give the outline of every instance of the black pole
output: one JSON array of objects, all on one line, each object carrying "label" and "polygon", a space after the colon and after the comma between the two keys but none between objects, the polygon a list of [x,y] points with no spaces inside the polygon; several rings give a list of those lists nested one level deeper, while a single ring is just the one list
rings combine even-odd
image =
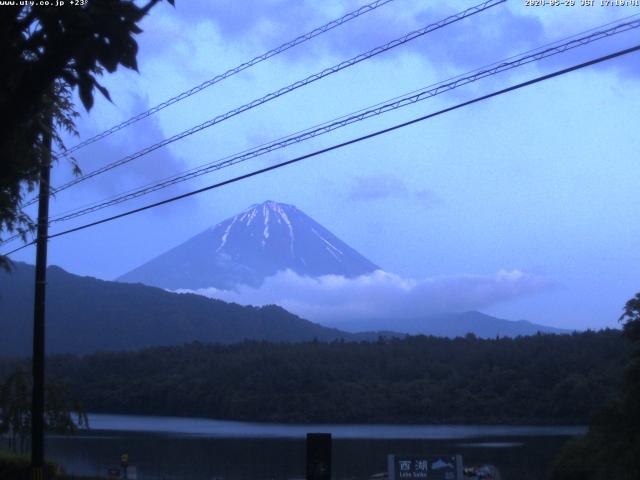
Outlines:
[{"label": "black pole", "polygon": [[[33,381],[31,421],[31,463],[33,480],[43,480],[44,476],[44,384],[45,362],[45,304],[46,282],[49,196],[51,157],[51,132],[46,132],[43,139],[43,154],[40,173],[37,234],[35,280],[34,317],[33,340]],[[49,126],[51,129],[53,123],[49,122]]]},{"label": "black pole", "polygon": [[332,452],[332,435],[329,433],[307,433],[306,446],[307,451],[306,458],[306,480],[331,480],[332,476],[331,456]]}]

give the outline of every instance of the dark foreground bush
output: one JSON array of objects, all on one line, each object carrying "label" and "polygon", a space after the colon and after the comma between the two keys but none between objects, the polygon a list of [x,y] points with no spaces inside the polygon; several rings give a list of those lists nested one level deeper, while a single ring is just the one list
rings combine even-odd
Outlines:
[{"label": "dark foreground bush", "polygon": [[[30,460],[29,456],[16,454],[9,452],[0,450],[0,480],[32,480],[30,468]],[[51,462],[47,462],[45,470],[45,480],[89,480],[95,477],[84,477],[67,475],[61,467]]]},{"label": "dark foreground bush", "polygon": [[627,302],[622,320],[626,320],[624,327],[624,335],[633,343],[635,350],[626,371],[624,382],[617,398],[593,418],[587,435],[569,442],[562,451],[553,467],[552,480],[640,480],[640,292],[634,298]]},{"label": "dark foreground bush", "polygon": [[[30,464],[30,460],[28,456],[15,454],[8,452],[0,451],[0,480],[31,480]],[[46,479],[60,478],[59,475],[63,473],[58,466],[52,463],[48,462],[46,466]]]}]

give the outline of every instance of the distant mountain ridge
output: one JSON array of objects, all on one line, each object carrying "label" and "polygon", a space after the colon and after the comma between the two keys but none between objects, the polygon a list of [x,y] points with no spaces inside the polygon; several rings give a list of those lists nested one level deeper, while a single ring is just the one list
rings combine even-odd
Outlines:
[{"label": "distant mountain ridge", "polygon": [[[354,335],[318,325],[298,317],[275,305],[258,308],[241,306],[192,294],[173,293],[154,287],[113,282],[74,275],[58,267],[48,267],[47,313],[46,332],[47,353],[67,353],[84,354],[99,351],[116,351],[135,350],[147,347],[180,345],[196,341],[227,344],[250,340],[281,342],[376,339],[377,333]],[[16,262],[11,273],[0,270],[0,356],[27,355],[31,353],[33,314],[34,266]]]},{"label": "distant mountain ridge", "polygon": [[288,269],[300,275],[314,277],[331,274],[353,277],[373,272],[379,267],[364,257],[306,214],[294,206],[267,200],[229,218],[118,278],[117,281],[150,285],[170,289],[195,289],[212,287],[226,289],[231,289],[240,284],[259,286],[265,278]]},{"label": "distant mountain ridge", "polygon": [[[429,315],[422,318],[396,319],[393,323],[392,329],[403,334],[416,335],[420,334],[444,337],[459,337],[471,333],[482,338],[494,338],[498,336],[504,336],[513,337],[521,335],[532,335],[539,333],[568,334],[572,331],[543,325],[523,320],[515,321],[497,318],[477,311],[458,312],[453,312]],[[366,322],[370,330],[382,330],[389,327],[389,320],[375,321]],[[347,331],[357,331],[361,326],[361,322],[339,322],[340,328]],[[338,324],[328,324],[334,326]]]},{"label": "distant mountain ridge", "polygon": [[[213,287],[219,290],[233,290],[242,285],[259,288],[266,279],[281,271],[290,271],[300,276],[315,278],[330,274],[351,278],[369,274],[381,269],[338,238],[295,206],[271,201],[265,201],[221,222],[118,278],[119,282],[140,283],[176,291],[198,291]],[[452,337],[465,335],[470,332],[482,337],[529,335],[539,332],[552,333],[569,333],[567,331],[523,321],[516,322],[500,319],[478,312],[463,312],[432,315],[416,318],[363,319],[357,323],[349,323],[337,313],[333,320],[321,322],[326,325],[355,333],[362,331],[394,331],[403,334],[419,334]]]},{"label": "distant mountain ridge", "polygon": [[[346,332],[350,325],[344,323],[338,324],[340,329],[318,325],[297,316],[275,305],[260,307],[242,306],[193,294],[180,294],[149,286],[108,281],[74,275],[58,267],[48,267],[47,316],[47,353],[85,354],[100,351],[124,351],[156,346],[170,346],[193,342],[229,344],[250,340],[261,340],[273,342],[328,341],[373,341],[381,337],[403,337],[406,333],[453,337],[462,336],[470,332],[480,337],[530,335],[538,332],[561,333],[567,332],[526,322],[514,322],[495,318],[478,312],[454,313],[417,320],[413,323],[397,320],[390,331],[387,323],[369,325],[366,332]],[[34,266],[16,262],[11,273],[0,270],[0,356],[30,355],[32,336],[34,280]]]}]

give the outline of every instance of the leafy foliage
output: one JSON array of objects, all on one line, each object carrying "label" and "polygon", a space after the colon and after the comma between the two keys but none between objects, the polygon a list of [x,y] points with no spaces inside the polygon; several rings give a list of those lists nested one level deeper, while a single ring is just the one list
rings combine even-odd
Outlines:
[{"label": "leafy foliage", "polygon": [[[31,377],[23,368],[17,367],[0,386],[0,434],[9,434],[10,442],[14,450],[24,451],[31,431],[31,400],[32,388]],[[44,422],[46,430],[57,433],[75,433],[79,427],[88,427],[88,421],[82,405],[79,401],[72,401],[65,384],[57,378],[48,382],[45,386],[45,407]],[[75,422],[72,415],[75,411],[77,417]]]},{"label": "leafy foliage", "polygon": [[[64,7],[22,5],[30,2],[17,2],[13,5],[5,5],[0,16],[0,71],[4,72],[0,78],[0,160],[0,232],[16,232],[24,237],[34,224],[20,207],[25,190],[32,191],[38,180],[41,165],[48,161],[46,139],[49,135],[59,150],[64,150],[60,132],[75,132],[75,119],[77,115],[71,100],[71,91],[77,87],[81,101],[88,111],[92,106],[94,88],[109,98],[109,93],[97,80],[104,70],[112,74],[119,65],[137,70],[136,58],[138,47],[133,35],[142,32],[137,24],[159,0],[150,0],[143,6],[137,6],[132,0],[91,0],[82,6]],[[0,256],[0,260],[6,267],[6,259]],[[173,5],[175,0],[166,0]]]},{"label": "leafy foliage", "polygon": [[11,374],[0,388],[0,407],[1,411],[0,422],[0,433],[9,434],[11,443],[13,448],[23,451],[25,447],[25,441],[30,432],[31,424],[30,420],[31,390],[26,373],[21,368],[17,368],[13,374]]},{"label": "leafy foliage", "polygon": [[563,450],[554,467],[553,480],[606,480],[610,479],[633,480],[640,478],[640,292],[626,303],[623,314],[620,319],[624,324],[624,335],[633,342],[634,351],[626,370],[622,387],[618,396],[595,416],[587,435],[572,442]]},{"label": "leafy foliage", "polygon": [[[33,480],[33,474],[31,466],[30,457],[26,455],[17,454],[0,450],[0,480]],[[100,477],[91,477],[72,475],[68,475],[61,466],[51,462],[45,462],[45,469],[44,478],[51,480],[87,480],[96,479]]]},{"label": "leafy foliage", "polygon": [[[33,476],[30,459],[27,455],[20,455],[13,453],[0,451],[0,479],[15,480],[31,480]],[[48,461],[45,466],[46,479],[55,479],[62,478],[57,475],[62,473],[60,468]]]},{"label": "leafy foliage", "polygon": [[634,298],[630,299],[625,305],[623,314],[620,318],[620,322],[624,322],[624,333],[630,340],[640,346],[640,293],[637,293]]},{"label": "leafy foliage", "polygon": [[617,330],[566,335],[551,335],[483,340],[471,336],[453,339],[420,336],[366,343],[336,341],[331,343],[313,342],[290,344],[285,343],[249,342],[227,346],[195,343],[180,347],[164,347],[126,353],[101,353],[82,357],[58,356],[48,359],[48,371],[62,378],[90,411],[115,413],[196,416],[224,419],[287,422],[507,423],[581,424],[612,398],[621,382],[623,366],[628,360],[630,347]]}]

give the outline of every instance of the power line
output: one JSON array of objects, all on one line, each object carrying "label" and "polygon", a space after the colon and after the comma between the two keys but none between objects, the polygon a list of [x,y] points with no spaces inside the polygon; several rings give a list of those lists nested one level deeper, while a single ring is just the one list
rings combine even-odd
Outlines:
[{"label": "power line", "polygon": [[22,236],[19,234],[14,234],[7,238],[0,241],[0,245],[8,243]]},{"label": "power line", "polygon": [[[619,57],[640,50],[640,43],[638,45],[603,56],[532,79],[455,105],[384,129],[337,144],[267,167],[220,182],[157,202],[66,230],[50,235],[46,238],[50,239],[69,234],[118,219],[179,200],[230,184],[234,183],[314,157],[332,151],[376,137],[438,116],[470,105],[542,82],[575,71]],[[7,256],[31,245],[36,242],[30,242],[7,253]]]},{"label": "power line", "polygon": [[112,198],[83,207],[67,211],[52,219],[50,223],[66,221],[131,200],[168,187],[257,157],[291,145],[305,141],[357,122],[413,104],[490,76],[500,73],[583,46],[604,38],[640,27],[640,19],[616,25],[608,29],[599,31],[544,50],[539,49],[530,54],[511,57],[513,59],[491,64],[489,68],[479,69],[456,77],[451,81],[444,81],[376,105],[302,131],[283,138],[176,175],[163,180],[122,194]]},{"label": "power line", "polygon": [[[561,39],[537,47],[507,58],[436,83],[410,92],[322,123],[280,138],[236,153],[211,162],[129,190],[100,201],[69,209],[60,213],[52,221],[61,221],[63,216],[99,206],[109,202],[120,203],[147,193],[147,189],[154,191],[164,188],[166,182],[182,180],[187,175],[191,177],[202,175],[226,166],[226,162],[242,155],[249,154],[256,151],[255,157],[261,155],[258,151],[267,146],[285,141],[302,134],[308,134],[313,130],[364,112],[368,109],[379,107],[387,103],[405,99],[412,95],[421,93],[427,89],[460,79],[493,67],[500,66],[508,62],[521,61],[524,56],[534,53],[542,54],[537,60],[577,47],[582,46],[605,37],[624,32],[638,27],[638,22],[628,21],[633,18],[637,18],[640,14],[633,14]],[[0,241],[0,245],[19,236],[15,235],[5,241]],[[559,51],[547,54],[544,52],[557,48]],[[602,29],[615,25],[607,30]],[[590,32],[595,32],[590,35],[586,35]]]},{"label": "power line", "polygon": [[[356,122],[412,104],[481,79],[591,43],[607,37],[628,31],[640,27],[640,20],[634,20],[616,24],[612,22],[569,37],[508,58],[437,83],[426,87],[358,111],[259,146],[167,178],[155,183],[150,183],[103,201],[93,203],[83,207],[67,210],[51,220],[49,224],[68,220],[128,201],[173,185],[259,156],[321,135]],[[1,246],[21,236],[16,234],[0,242]],[[617,21],[636,19],[640,14],[635,14]],[[588,35],[583,34],[587,32],[594,32]],[[612,24],[610,28],[602,29]]]},{"label": "power line", "polygon": [[[143,149],[137,152],[70,181],[56,188],[56,193],[71,187],[77,184],[130,162],[169,144],[189,136],[277,98],[297,89],[307,85],[387,51],[446,26],[506,2],[506,0],[488,0],[484,2],[418,30],[409,33],[399,38],[342,62],[266,95],[191,128]],[[37,201],[37,197],[23,204],[29,206]]]},{"label": "power line", "polygon": [[194,87],[164,101],[156,106],[79,143],[70,148],[58,153],[58,157],[65,157],[78,150],[156,113],[209,87],[223,80],[241,72],[266,60],[314,38],[382,6],[394,0],[378,0],[359,8],[327,23],[313,30],[262,54],[257,56],[252,59],[226,71]]}]

